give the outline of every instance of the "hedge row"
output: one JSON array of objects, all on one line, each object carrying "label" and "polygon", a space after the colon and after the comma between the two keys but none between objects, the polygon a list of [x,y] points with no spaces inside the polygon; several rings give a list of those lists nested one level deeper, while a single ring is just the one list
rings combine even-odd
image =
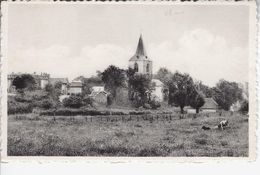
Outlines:
[{"label": "hedge row", "polygon": [[74,109],[66,108],[63,108],[55,110],[53,109],[40,112],[40,115],[48,116],[55,116],[53,115],[60,116],[71,116],[82,115],[84,116],[89,115],[93,116],[100,115],[135,115],[150,114],[150,112],[148,111],[104,111],[106,110],[102,111],[93,109]]}]

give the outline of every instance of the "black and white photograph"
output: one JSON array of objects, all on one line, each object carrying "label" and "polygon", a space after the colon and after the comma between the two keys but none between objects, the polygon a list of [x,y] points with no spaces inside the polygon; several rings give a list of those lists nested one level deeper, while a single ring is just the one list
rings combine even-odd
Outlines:
[{"label": "black and white photograph", "polygon": [[101,3],[96,2],[88,3],[17,3],[4,3],[6,9],[3,14],[2,37],[1,43],[3,51],[1,83],[1,93],[7,98],[1,99],[1,125],[6,124],[6,138],[5,153],[6,157],[22,157],[27,156],[48,157],[169,157],[177,158],[186,157],[234,157],[251,158],[255,156],[255,88],[255,28],[256,24],[255,3],[250,2],[233,5],[228,3],[218,4],[186,4],[146,2],[116,3],[111,2]]}]

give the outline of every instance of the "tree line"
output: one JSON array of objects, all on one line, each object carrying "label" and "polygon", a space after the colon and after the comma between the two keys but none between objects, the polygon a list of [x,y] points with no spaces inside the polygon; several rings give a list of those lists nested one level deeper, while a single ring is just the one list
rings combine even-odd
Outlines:
[{"label": "tree line", "polygon": [[[196,109],[197,114],[205,102],[205,98],[213,98],[223,110],[229,110],[231,106],[238,101],[242,102],[241,111],[248,111],[248,100],[243,98],[243,91],[236,82],[231,82],[221,79],[214,87],[210,87],[202,83],[202,81],[195,81],[189,74],[176,71],[174,73],[165,68],[160,68],[155,75],[145,74],[137,74],[134,69],[129,68],[126,70],[120,68],[113,65],[111,65],[102,72],[98,71],[96,76],[85,78],[82,76],[76,78],[82,81],[83,85],[83,96],[87,95],[91,93],[91,87],[98,85],[104,85],[106,90],[111,93],[109,94],[107,100],[107,105],[110,106],[117,97],[117,94],[120,88],[128,89],[128,98],[132,105],[137,108],[142,107],[155,109],[162,105],[152,96],[152,92],[155,88],[152,82],[152,78],[159,79],[163,84],[164,101],[168,103],[168,105],[179,107],[182,114],[184,111],[184,106],[190,106]],[[28,74],[24,74],[14,79],[13,84],[18,89],[34,89],[36,82],[32,76]],[[58,99],[58,92],[61,87],[59,83],[54,86],[48,84],[45,89],[51,96],[55,96],[55,99]]]},{"label": "tree line", "polygon": [[[154,87],[151,82],[152,78],[159,79],[164,85],[164,101],[168,102],[169,105],[176,106],[180,107],[181,113],[184,113],[184,106],[190,106],[196,109],[196,113],[198,113],[200,108],[205,104],[205,98],[213,98],[217,102],[220,107],[225,110],[229,110],[231,106],[238,101],[242,102],[241,110],[248,111],[248,100],[243,98],[243,91],[236,82],[230,82],[221,78],[214,87],[210,87],[204,84],[200,81],[193,80],[193,78],[187,73],[181,73],[177,71],[173,73],[169,70],[165,68],[160,68],[158,72],[154,75],[144,74],[137,74],[134,69],[129,68],[126,70],[120,68],[112,65],[111,65],[106,69],[100,73],[100,76],[105,85],[106,90],[110,91],[113,99],[117,96],[117,90],[123,87],[127,87],[129,91],[128,95],[131,102],[137,107],[148,105],[156,103],[151,97],[151,92],[153,91]],[[158,108],[159,106],[158,102],[157,104]]]}]

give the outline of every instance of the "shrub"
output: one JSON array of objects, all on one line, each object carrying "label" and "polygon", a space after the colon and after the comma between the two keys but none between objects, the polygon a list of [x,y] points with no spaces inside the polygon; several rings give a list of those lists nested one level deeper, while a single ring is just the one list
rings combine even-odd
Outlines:
[{"label": "shrub", "polygon": [[36,106],[44,109],[49,109],[54,107],[55,105],[54,101],[50,99],[44,99],[46,100],[42,100],[38,102]]},{"label": "shrub", "polygon": [[8,114],[24,113],[31,113],[33,110],[33,108],[31,104],[29,103],[23,103],[17,102],[13,100],[8,100]]},{"label": "shrub", "polygon": [[248,101],[244,101],[241,106],[240,111],[244,113],[248,112],[249,108],[249,106]]},{"label": "shrub", "polygon": [[63,101],[63,105],[66,107],[77,108],[81,108],[79,107],[83,106],[83,101],[81,97],[80,96],[72,95],[69,97],[64,99]]},{"label": "shrub", "polygon": [[18,95],[14,97],[15,101],[23,103],[29,103],[33,101],[33,100],[30,96],[22,95]]},{"label": "shrub", "polygon": [[150,104],[146,103],[142,106],[146,109],[151,109],[151,108]]},{"label": "shrub", "polygon": [[91,97],[88,96],[83,99],[83,104],[89,106],[93,107],[93,105],[94,99]]},{"label": "shrub", "polygon": [[150,105],[152,109],[156,109],[160,107],[161,107],[161,105],[159,101],[153,100],[150,102]]}]

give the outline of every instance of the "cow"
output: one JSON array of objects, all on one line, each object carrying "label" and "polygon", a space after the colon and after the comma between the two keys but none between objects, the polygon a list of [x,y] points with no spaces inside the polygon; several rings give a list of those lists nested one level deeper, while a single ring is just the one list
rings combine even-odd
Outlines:
[{"label": "cow", "polygon": [[227,127],[229,123],[228,120],[224,120],[220,121],[220,123],[218,124],[218,128],[222,130],[223,130]]}]

